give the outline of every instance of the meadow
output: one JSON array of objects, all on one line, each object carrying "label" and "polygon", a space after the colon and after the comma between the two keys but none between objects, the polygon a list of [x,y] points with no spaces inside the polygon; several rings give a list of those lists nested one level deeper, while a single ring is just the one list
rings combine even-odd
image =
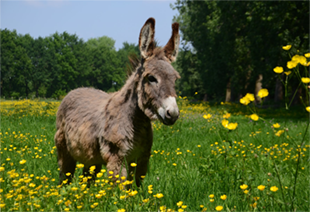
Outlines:
[{"label": "meadow", "polygon": [[[56,101],[23,100],[15,101],[1,100],[1,127],[0,131],[1,141],[0,191],[1,195],[0,203],[1,211],[181,211],[308,211],[310,207],[309,198],[309,113],[302,107],[286,109],[264,109],[255,107],[253,102],[241,103],[222,103],[210,105],[206,103],[192,103],[184,97],[179,97],[178,102],[181,116],[174,126],[166,126],[158,122],[153,122],[154,142],[148,172],[144,179],[142,187],[137,188],[134,182],[130,181],[111,183],[104,166],[95,181],[88,189],[87,184],[88,178],[82,175],[83,164],[77,164],[75,177],[71,185],[59,186],[57,156],[53,138],[55,133],[55,115],[60,102]],[[132,190],[124,189],[127,184],[132,184]]]}]

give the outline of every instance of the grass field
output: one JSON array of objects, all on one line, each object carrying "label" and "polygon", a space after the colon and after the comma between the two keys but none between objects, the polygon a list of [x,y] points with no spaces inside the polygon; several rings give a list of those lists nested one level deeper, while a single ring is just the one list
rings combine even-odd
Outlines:
[{"label": "grass field", "polygon": [[[193,211],[287,211],[291,210],[308,211],[310,207],[309,198],[309,129],[309,113],[303,108],[295,108],[288,110],[256,109],[251,104],[246,107],[240,104],[225,103],[212,105],[204,104],[191,104],[185,99],[179,99],[181,116],[174,126],[166,126],[158,122],[153,122],[154,140],[149,170],[140,189],[133,184],[132,190],[122,189],[121,183],[117,182],[118,186],[111,185],[104,166],[91,188],[86,187],[87,178],[82,175],[82,165],[78,165],[73,184],[62,187],[58,186],[58,172],[56,151],[53,139],[55,132],[55,115],[59,102],[32,101],[28,100],[14,101],[1,101],[1,165],[0,169],[1,193],[0,207],[2,211]],[[254,109],[260,119],[256,120],[249,108]]]}]

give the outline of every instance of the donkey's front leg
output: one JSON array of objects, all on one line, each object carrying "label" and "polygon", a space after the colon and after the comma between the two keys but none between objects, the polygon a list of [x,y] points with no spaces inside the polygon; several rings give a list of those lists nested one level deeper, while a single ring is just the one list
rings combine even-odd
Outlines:
[{"label": "donkey's front leg", "polygon": [[[114,181],[114,182],[120,178],[125,177],[125,179],[127,178],[127,170],[124,161],[123,157],[115,156],[111,156],[109,159],[108,163],[107,161],[107,167],[108,175],[111,176],[112,176],[112,181]],[[126,181],[125,180],[121,180],[121,182],[124,181]],[[118,176],[118,177],[115,176],[119,175]]]},{"label": "donkey's front leg", "polygon": [[147,154],[140,158],[139,159],[136,167],[135,176],[136,185],[139,187],[140,187],[145,176],[147,172],[149,162],[150,154]]}]

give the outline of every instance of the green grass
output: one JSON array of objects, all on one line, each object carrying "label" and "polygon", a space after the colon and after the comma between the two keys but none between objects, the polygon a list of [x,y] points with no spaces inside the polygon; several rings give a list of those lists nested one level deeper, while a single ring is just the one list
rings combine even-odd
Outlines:
[{"label": "green grass", "polygon": [[[255,122],[244,116],[252,114],[243,106],[234,104],[202,105],[191,105],[182,101],[179,103],[182,115],[174,126],[166,126],[158,122],[154,122],[154,141],[149,169],[141,188],[136,188],[133,184],[133,190],[138,190],[137,194],[127,192],[116,186],[111,186],[105,171],[102,177],[89,188],[82,188],[79,179],[81,172],[79,168],[71,185],[58,188],[58,171],[55,148],[53,139],[55,131],[55,116],[45,115],[28,114],[24,107],[22,112],[15,108],[15,113],[8,113],[2,112],[1,121],[1,189],[1,210],[6,211],[18,210],[23,211],[62,211],[66,210],[95,211],[114,211],[122,209],[129,211],[148,211],[169,210],[199,211],[203,210],[215,211],[217,206],[223,206],[223,210],[238,211],[283,211],[292,210],[305,211],[309,209],[309,131],[305,134],[308,121],[308,114],[301,108],[294,108],[288,111],[284,110],[257,109],[256,113],[262,118]],[[222,126],[221,122],[226,111],[232,114],[228,121],[238,123],[238,127],[234,130],[230,131]],[[248,185],[246,194],[240,186],[244,184]],[[212,114],[211,119],[204,119],[203,114]],[[271,127],[278,122],[281,127],[275,130]],[[279,189],[274,192],[269,189],[274,185]],[[264,184],[265,188],[262,192],[257,187]],[[183,201],[183,208],[176,205],[179,201]],[[274,135],[280,130],[284,130],[280,136]],[[160,198],[152,196],[160,193],[164,196]],[[19,164],[22,159],[26,160],[26,164]],[[225,200],[220,199],[222,195],[228,196]],[[148,189],[151,184],[154,189]],[[209,198],[212,193],[215,198]]]}]

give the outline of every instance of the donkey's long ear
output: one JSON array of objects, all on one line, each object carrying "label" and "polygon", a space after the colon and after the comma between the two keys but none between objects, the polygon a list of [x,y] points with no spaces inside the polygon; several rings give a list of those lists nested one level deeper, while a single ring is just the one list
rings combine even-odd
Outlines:
[{"label": "donkey's long ear", "polygon": [[176,22],[172,24],[172,35],[170,39],[166,45],[165,44],[164,50],[166,57],[172,62],[174,62],[176,59],[178,53],[179,47],[180,36],[179,35],[179,23],[176,23]]},{"label": "donkey's long ear", "polygon": [[140,32],[139,41],[139,46],[142,58],[144,58],[145,59],[153,54],[153,50],[155,46],[154,43],[155,25],[155,19],[153,18],[149,18],[145,23]]}]

